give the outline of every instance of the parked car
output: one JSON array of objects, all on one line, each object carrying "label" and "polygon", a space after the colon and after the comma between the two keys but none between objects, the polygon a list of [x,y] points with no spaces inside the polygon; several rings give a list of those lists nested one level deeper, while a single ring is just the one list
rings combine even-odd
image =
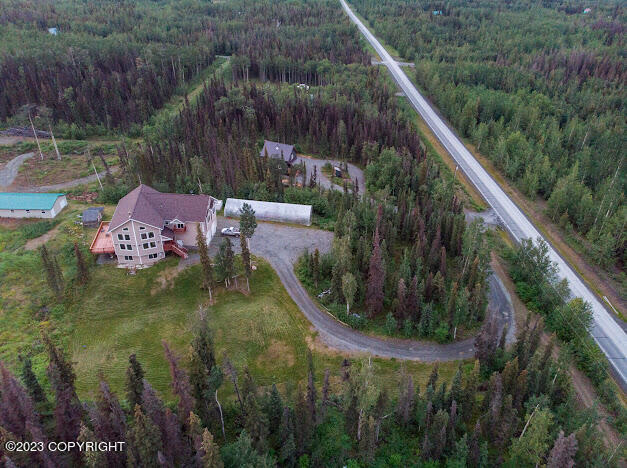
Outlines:
[{"label": "parked car", "polygon": [[221,231],[221,235],[224,236],[233,236],[237,237],[241,234],[239,228],[235,227],[231,227],[223,228]]}]

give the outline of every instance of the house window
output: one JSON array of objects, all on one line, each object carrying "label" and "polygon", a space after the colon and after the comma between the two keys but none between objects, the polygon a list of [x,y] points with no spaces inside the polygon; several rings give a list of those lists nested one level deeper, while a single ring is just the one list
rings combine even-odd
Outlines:
[{"label": "house window", "polygon": [[122,234],[118,234],[118,236],[117,234],[118,240],[123,240],[123,236]]},{"label": "house window", "polygon": [[141,233],[141,239],[143,240],[147,239],[147,233]]},{"label": "house window", "polygon": [[44,210],[42,210],[41,213],[44,214],[47,212]]},{"label": "house window", "polygon": [[145,228],[146,227],[142,226],[138,229],[143,230],[145,230]]},{"label": "house window", "polygon": [[149,232],[148,234],[148,238],[154,238],[155,236],[154,232]]},{"label": "house window", "polygon": [[120,249],[122,250],[126,250],[126,245],[124,244],[120,244]]},{"label": "house window", "polygon": [[128,231],[129,229],[130,228],[127,227],[123,228],[123,231]]},{"label": "house window", "polygon": [[150,246],[151,248],[155,248],[156,247],[156,243],[154,242],[150,242]]},{"label": "house window", "polygon": [[169,220],[165,220],[164,222],[164,226],[165,224],[166,226],[169,225],[170,221]]},{"label": "house window", "polygon": [[149,254],[148,258],[151,259],[157,258],[158,256],[158,254],[156,253],[152,254]]},{"label": "house window", "polygon": [[133,256],[124,256],[124,259],[128,261],[132,261],[133,260]]},{"label": "house window", "polygon": [[184,228],[184,224],[182,223],[177,223],[176,227],[179,229],[183,229]]},{"label": "house window", "polygon": [[126,244],[126,250],[133,250],[132,245],[130,244]]},{"label": "house window", "polygon": [[130,240],[130,236],[129,234],[125,234],[124,236],[125,240]]}]

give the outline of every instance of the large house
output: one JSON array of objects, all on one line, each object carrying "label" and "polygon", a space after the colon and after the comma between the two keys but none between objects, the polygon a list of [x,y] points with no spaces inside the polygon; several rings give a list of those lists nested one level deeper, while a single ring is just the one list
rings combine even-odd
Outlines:
[{"label": "large house", "polygon": [[187,247],[196,246],[197,226],[200,226],[204,238],[208,244],[216,232],[217,224],[216,212],[218,200],[208,195],[197,195],[162,193],[146,185],[140,185],[120,200],[110,222],[101,224],[90,248],[93,254],[115,254],[119,265],[130,268],[147,267],[164,258],[167,252],[172,252],[184,258],[188,256]]},{"label": "large house", "polygon": [[65,195],[61,193],[0,193],[0,217],[9,218],[55,218],[58,213],[67,205],[67,200]]},{"label": "large house", "polygon": [[297,154],[294,149],[294,146],[266,140],[264,140],[264,145],[260,153],[260,157],[268,157],[276,159],[283,159],[289,167],[297,162]]}]

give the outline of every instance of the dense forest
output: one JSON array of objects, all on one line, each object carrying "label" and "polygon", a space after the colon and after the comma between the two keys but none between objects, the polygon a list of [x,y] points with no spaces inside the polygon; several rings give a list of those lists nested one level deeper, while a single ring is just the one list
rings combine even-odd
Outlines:
[{"label": "dense forest", "polygon": [[[439,165],[431,160],[407,116],[402,112],[383,72],[367,65],[370,60],[336,0],[278,2],[243,0],[213,3],[194,0],[75,2],[28,2],[16,0],[2,3],[0,19],[0,122],[9,124],[29,103],[50,111],[51,125],[66,132],[105,133],[112,130],[145,137],[140,141],[120,143],[118,180],[107,180],[100,200],[114,203],[140,181],[161,190],[313,204],[316,223],[336,231],[332,254],[306,253],[297,267],[304,282],[318,290],[328,287],[330,306],[359,312],[359,320],[385,324],[391,333],[450,341],[458,332],[478,331],[475,362],[462,362],[450,383],[442,380],[435,364],[423,389],[403,366],[394,382],[384,382],[372,360],[344,360],[339,369],[315,369],[312,355],[298,355],[309,371],[292,382],[272,378],[270,385],[260,386],[246,367],[235,368],[227,353],[218,356],[213,341],[212,306],[204,307],[185,329],[193,336],[187,354],[178,356],[166,340],[162,344],[171,375],[171,395],[159,394],[146,378],[141,356],[130,355],[124,392],[115,395],[103,374],[93,400],[78,397],[75,363],[64,349],[66,328],[60,328],[75,294],[79,296],[94,270],[78,243],[40,248],[41,273],[51,290],[44,307],[46,326],[32,349],[21,348],[0,361],[0,461],[7,466],[144,466],[254,467],[275,466],[450,466],[613,466],[618,458],[607,452],[597,428],[597,412],[577,407],[566,361],[556,360],[552,340],[541,346],[544,322],[527,322],[514,346],[505,347],[505,334],[485,318],[489,255],[481,223],[465,224],[462,199]],[[346,181],[343,191],[324,191],[317,182],[317,174],[258,155],[264,138],[296,144],[298,152],[339,159],[366,167],[366,187]],[[193,99],[185,96],[180,111],[171,118],[150,121],[156,110],[209,67],[218,55],[229,55],[226,72],[206,79]],[[51,452],[49,441],[124,442],[124,451]],[[228,241],[215,258],[216,278],[220,280],[224,253],[233,267],[233,254]],[[32,441],[35,452],[7,451],[7,442]],[[208,258],[202,272],[212,271]],[[32,324],[42,323],[34,311]],[[46,32],[57,26],[57,36]]]},{"label": "dense forest", "polygon": [[625,174],[624,154],[626,125],[624,88],[627,76],[624,60],[625,12],[619,1],[591,5],[584,2],[545,2],[534,4],[489,0],[441,2],[418,2],[414,0],[356,0],[351,3],[371,22],[377,34],[394,47],[402,57],[416,61],[415,79],[461,134],[465,137],[528,196],[547,200],[547,212],[554,221],[585,236],[592,259],[605,267],[624,264],[626,207],[624,202]]},{"label": "dense forest", "polygon": [[297,268],[301,280],[317,295],[324,290],[322,301],[343,321],[360,328],[376,328],[376,324],[383,324],[386,333],[393,335],[399,332],[406,337],[428,337],[443,342],[456,338],[483,320],[487,303],[487,275],[489,255],[481,222],[477,220],[467,227],[462,210],[462,204],[454,194],[451,185],[441,183],[437,166],[431,164],[429,160],[413,161],[406,155],[402,157],[388,147],[368,166],[367,179],[368,189],[393,187],[398,193],[396,206],[388,203],[376,205],[369,201],[356,202],[347,207],[341,205],[335,225],[335,237],[332,251],[321,255],[318,251],[305,253]]},{"label": "dense forest", "polygon": [[[139,2],[125,1],[86,2],[62,1],[29,2],[15,0],[3,3],[0,9],[0,122],[10,119],[26,104],[35,104],[52,110],[52,119],[63,135],[75,137],[91,133],[101,133],[119,129],[137,136],[142,124],[174,94],[182,92],[182,86],[203,71],[215,58],[216,54],[233,55],[233,74],[283,81],[324,82],[334,63],[368,63],[368,55],[360,48],[356,31],[338,15],[337,9],[323,3],[310,4],[264,3],[242,1],[220,4],[198,1]],[[49,33],[48,28],[56,28],[56,34]]]},{"label": "dense forest", "polygon": [[[485,327],[477,344],[475,365],[461,365],[451,382],[441,381],[436,364],[424,389],[415,384],[411,375],[402,371],[397,378],[398,395],[388,395],[379,381],[376,368],[369,360],[357,361],[344,360],[340,368],[317,373],[311,358],[303,383],[286,394],[275,385],[259,388],[247,369],[236,369],[224,355],[219,363],[214,351],[207,315],[201,313],[196,324],[187,367],[164,340],[163,346],[170,368],[172,390],[177,404],[167,405],[144,377],[144,370],[136,355],[130,355],[124,395],[115,395],[103,376],[95,401],[80,401],[75,388],[76,379],[71,361],[47,335],[42,337],[48,351],[47,375],[51,386],[40,383],[28,358],[23,358],[19,379],[0,363],[0,457],[8,467],[23,466],[151,467],[162,466],[224,467],[319,466],[428,466],[432,467],[545,466],[552,468],[579,466],[612,466],[611,454],[606,453],[594,423],[594,413],[576,410],[568,372],[551,358],[552,344],[540,347],[541,323],[528,323],[511,351],[506,351],[489,325]],[[49,443],[61,441],[94,442],[120,442],[118,451],[51,450]],[[29,441],[40,450],[10,451],[5,448],[16,441]],[[233,398],[221,396],[227,390]]]}]

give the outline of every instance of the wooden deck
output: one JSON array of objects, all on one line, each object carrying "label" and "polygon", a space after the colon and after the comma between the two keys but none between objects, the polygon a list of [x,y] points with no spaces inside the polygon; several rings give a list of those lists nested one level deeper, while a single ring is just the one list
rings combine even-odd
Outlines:
[{"label": "wooden deck", "polygon": [[90,251],[94,254],[111,254],[115,252],[112,236],[108,233],[109,222],[101,222],[99,226],[98,230],[90,246]]}]

